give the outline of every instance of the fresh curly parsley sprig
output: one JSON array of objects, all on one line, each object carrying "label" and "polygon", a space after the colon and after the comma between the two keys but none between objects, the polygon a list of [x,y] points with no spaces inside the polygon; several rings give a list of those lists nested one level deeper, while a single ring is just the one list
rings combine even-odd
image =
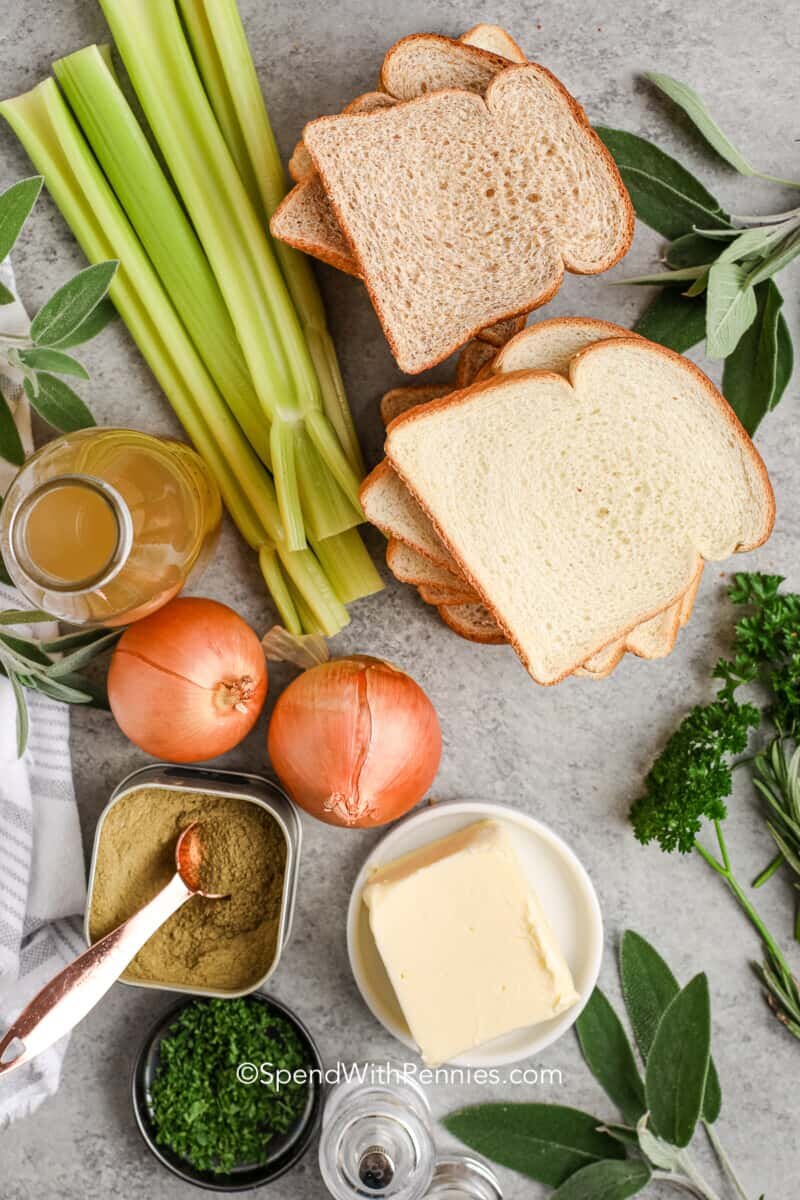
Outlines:
[{"label": "fresh curly parsley sprig", "polygon": [[[745,752],[751,731],[766,721],[773,727],[768,751],[755,757],[756,785],[772,812],[768,826],[778,848],[778,856],[757,882],[762,884],[785,860],[794,871],[800,863],[800,814],[798,810],[798,766],[790,770],[789,750],[800,734],[800,595],[781,592],[781,576],[738,573],[728,591],[732,604],[751,610],[736,623],[731,658],[719,660],[713,675],[723,683],[712,703],[693,708],[678,728],[647,775],[644,794],[633,804],[630,815],[636,838],[644,844],[655,840],[665,852],[697,852],[723,879],[758,932],[764,946],[766,964],[757,968],[774,1011],[791,1032],[800,1038],[800,987],[776,942],[733,873],[723,830],[736,756]],[[737,689],[758,681],[769,691],[770,703],[763,713],[751,702],[738,702]],[[713,823],[719,858],[697,839],[705,821]],[[769,791],[758,779],[768,779]],[[767,778],[766,763],[773,764]]]}]

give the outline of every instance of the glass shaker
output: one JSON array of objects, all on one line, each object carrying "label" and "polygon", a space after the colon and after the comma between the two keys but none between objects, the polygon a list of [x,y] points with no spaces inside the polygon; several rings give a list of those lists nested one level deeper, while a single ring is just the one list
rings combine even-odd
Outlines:
[{"label": "glass shaker", "polygon": [[104,428],[78,431],[53,440],[28,459],[9,486],[0,511],[0,552],[13,582],[32,604],[73,625],[116,626],[135,621],[158,608],[179,593],[191,574],[204,567],[214,547],[222,515],[221,497],[212,476],[195,451],[182,443],[131,430]]},{"label": "glass shaker", "polygon": [[333,1200],[487,1200],[503,1200],[501,1188],[492,1167],[472,1153],[436,1152],[433,1137],[433,1121],[427,1098],[419,1083],[395,1064],[355,1064],[348,1077],[330,1091],[323,1116],[319,1153],[320,1171]]}]

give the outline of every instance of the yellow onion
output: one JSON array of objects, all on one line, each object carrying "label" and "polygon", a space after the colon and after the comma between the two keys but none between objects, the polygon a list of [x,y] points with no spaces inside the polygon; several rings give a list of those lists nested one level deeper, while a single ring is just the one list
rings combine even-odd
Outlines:
[{"label": "yellow onion", "polygon": [[151,755],[176,763],[201,761],[220,755],[238,744],[253,727],[264,704],[267,687],[267,667],[258,637],[240,616],[226,605],[208,599],[180,597],[127,629],[114,650],[108,674],[109,705],[120,728],[134,744]]},{"label": "yellow onion", "polygon": [[316,818],[333,825],[361,827],[380,826],[405,814],[423,798],[436,775],[441,757],[441,733],[437,715],[425,692],[407,674],[379,659],[358,655],[321,664],[306,671],[289,685],[277,701],[268,731],[268,750],[273,768],[295,802]]}]

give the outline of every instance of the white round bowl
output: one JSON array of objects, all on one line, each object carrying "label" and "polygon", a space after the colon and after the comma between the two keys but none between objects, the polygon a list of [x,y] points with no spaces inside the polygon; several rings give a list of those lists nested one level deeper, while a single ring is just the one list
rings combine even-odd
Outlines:
[{"label": "white round bowl", "polygon": [[568,845],[544,824],[511,807],[478,801],[448,801],[436,803],[409,816],[392,828],[371,852],[360,871],[351,894],[347,920],[348,955],[354,978],[364,1001],[378,1021],[405,1046],[417,1050],[373,939],[362,893],[374,870],[410,852],[486,818],[502,822],[513,836],[524,871],[539,898],[572,973],[579,1001],[569,1010],[548,1021],[509,1033],[482,1045],[454,1061],[455,1065],[486,1068],[510,1064],[537,1054],[562,1036],[574,1023],[590,997],[598,977],[603,949],[603,925],[598,899],[587,872]]}]

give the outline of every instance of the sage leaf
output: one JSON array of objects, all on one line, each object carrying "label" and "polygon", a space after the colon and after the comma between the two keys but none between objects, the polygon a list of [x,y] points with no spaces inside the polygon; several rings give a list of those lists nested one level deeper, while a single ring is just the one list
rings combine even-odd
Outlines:
[{"label": "sage leaf", "polygon": [[30,349],[20,351],[19,356],[22,362],[27,366],[37,370],[42,370],[79,377],[85,380],[89,379],[88,371],[76,360],[62,351],[50,348],[40,347],[35,347]]},{"label": "sage leaf", "polygon": [[25,458],[25,452],[14,419],[7,401],[0,390],[0,457],[16,466],[21,466]]},{"label": "sage leaf", "polygon": [[780,232],[774,229],[752,228],[743,231],[725,247],[716,262],[737,262],[750,257],[764,255],[773,245],[780,236]]},{"label": "sage leaf", "polygon": [[710,1000],[706,974],[699,974],[670,1002],[661,1019],[648,1058],[645,1084],[647,1104],[653,1129],[665,1141],[682,1148],[689,1145],[701,1113],[710,1059]]},{"label": "sage leaf", "polygon": [[50,659],[35,642],[20,636],[14,635],[0,629],[0,651],[12,652],[13,656],[24,663],[47,667],[50,665]]},{"label": "sage leaf", "polygon": [[[663,958],[644,937],[628,929],[623,935],[620,945],[620,973],[623,996],[628,1016],[641,1057],[646,1065],[662,1015],[680,991],[678,981]],[[703,1105],[703,1118],[712,1124],[719,1116],[722,1100],[718,1074],[712,1058],[709,1063],[709,1070]]]},{"label": "sage leaf", "polygon": [[576,1023],[576,1030],[583,1056],[592,1073],[630,1125],[635,1124],[646,1109],[644,1088],[629,1041],[617,1014],[601,989],[596,987]]},{"label": "sage leaf", "polygon": [[26,751],[29,732],[29,719],[26,701],[21,683],[13,672],[8,672],[7,676],[14,695],[16,706],[17,736],[17,757],[21,758]]},{"label": "sage leaf", "polygon": [[648,1117],[646,1113],[638,1123],[637,1130],[639,1148],[653,1166],[670,1171],[680,1170],[682,1159],[682,1152],[678,1149],[654,1135],[647,1127]]},{"label": "sage leaf", "polygon": [[70,334],[53,344],[53,348],[67,349],[84,343],[92,339],[117,317],[117,312],[112,302],[106,297],[100,301],[85,320]]},{"label": "sage leaf", "polygon": [[84,320],[90,315],[106,294],[117,269],[117,262],[112,260],[87,267],[64,285],[47,301],[32,320],[30,328],[31,339],[38,345],[50,347],[56,345],[75,332]]},{"label": "sage leaf", "polygon": [[50,640],[40,643],[43,650],[48,653],[69,653],[73,650],[91,645],[104,639],[108,635],[108,630],[104,628],[94,628],[92,629],[83,629],[75,632],[64,634]]},{"label": "sage leaf", "polygon": [[10,625],[31,624],[46,622],[53,622],[57,619],[42,610],[21,610],[9,609],[0,611],[0,626]]},{"label": "sage leaf", "polygon": [[596,1163],[583,1168],[573,1175],[551,1195],[550,1200],[626,1200],[640,1192],[650,1181],[652,1173],[646,1162],[631,1159],[622,1162],[614,1161]]},{"label": "sage leaf", "polygon": [[43,180],[41,176],[35,176],[20,181],[10,186],[0,197],[0,263],[6,258],[12,249],[40,193]]},{"label": "sage leaf", "polygon": [[794,364],[794,354],[792,340],[783,314],[781,314],[778,321],[777,344],[777,355],[775,385],[771,402],[771,408],[775,407],[780,400],[792,376]]},{"label": "sage leaf", "polygon": [[800,228],[796,228],[792,233],[788,234],[760,264],[752,270],[748,278],[749,286],[755,286],[776,274],[800,254]]},{"label": "sage leaf", "polygon": [[82,647],[77,648],[59,660],[51,664],[47,672],[49,678],[59,678],[67,675],[74,671],[79,670],[104,650],[115,644],[122,635],[123,630],[119,629],[109,632],[105,632],[103,636]]},{"label": "sage leaf", "polygon": [[605,1122],[600,1128],[600,1132],[606,1133],[610,1136],[624,1145],[634,1146],[638,1146],[638,1138],[636,1130],[628,1126]]},{"label": "sage leaf", "polygon": [[669,266],[676,269],[707,265],[714,261],[720,252],[719,245],[710,239],[692,231],[672,241],[666,252],[666,261]]},{"label": "sage leaf", "polygon": [[597,1129],[602,1124],[597,1118],[578,1110],[561,1106],[535,1103],[495,1104],[490,1103],[469,1107],[449,1114],[442,1122],[448,1131],[472,1148],[495,1162],[552,1187],[557,1187],[581,1168],[598,1161],[625,1157],[624,1146]]},{"label": "sage leaf", "polygon": [[746,270],[737,263],[716,263],[709,272],[706,313],[706,325],[707,355],[713,359],[723,359],[733,352],[742,335],[755,320],[757,313],[757,303],[753,287],[749,284]]},{"label": "sage leaf", "polygon": [[692,174],[673,158],[645,139],[629,133],[598,126],[595,130],[612,155],[629,192],[637,215],[645,223],[670,240],[677,238],[696,225],[725,228],[731,223],[718,202]]},{"label": "sage leaf", "polygon": [[74,704],[92,704],[96,701],[88,687],[75,687],[72,678],[69,683],[47,677],[37,677],[35,681],[35,689],[52,699],[63,703]]},{"label": "sage leaf", "polygon": [[24,389],[31,405],[42,418],[61,432],[69,432],[93,426],[95,422],[90,411],[77,394],[62,380],[55,376],[41,371],[37,376],[38,390],[29,378],[24,381]]},{"label": "sage leaf", "polygon": [[15,298],[14,293],[7,288],[1,281],[0,283],[0,306],[8,305],[14,302]]},{"label": "sage leaf", "polygon": [[666,286],[696,280],[704,274],[710,263],[706,264],[635,277],[629,277],[613,281],[616,286],[624,284],[651,285],[658,284]]},{"label": "sage leaf", "polygon": [[665,288],[657,296],[635,324],[633,331],[678,353],[683,353],[702,341],[705,335],[706,315],[704,300],[685,298],[677,289]]},{"label": "sage leaf", "polygon": [[697,92],[687,85],[667,75],[654,72],[645,72],[646,77],[686,113],[699,131],[716,152],[741,174],[751,176],[757,173],[744,157],[731,142],[711,116]]},{"label": "sage leaf", "polygon": [[778,383],[778,328],[783,297],[771,278],[756,288],[757,314],[753,324],[746,330],[733,351],[725,360],[722,385],[723,393],[744,427],[751,436],[755,432],[760,422],[777,401],[773,401]]}]

